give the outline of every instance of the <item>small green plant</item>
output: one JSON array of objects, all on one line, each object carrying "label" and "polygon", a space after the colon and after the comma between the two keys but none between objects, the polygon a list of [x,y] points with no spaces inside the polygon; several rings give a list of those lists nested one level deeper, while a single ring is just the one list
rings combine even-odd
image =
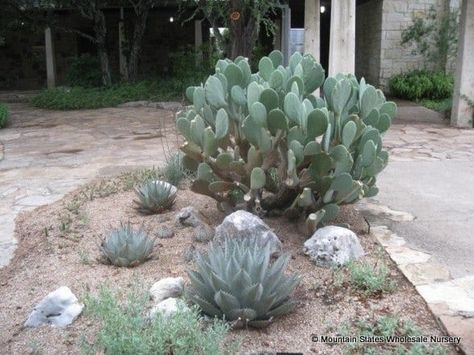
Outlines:
[{"label": "small green plant", "polygon": [[146,311],[149,294],[137,289],[130,291],[124,302],[120,302],[119,296],[108,288],[102,287],[98,296],[87,294],[84,301],[86,316],[91,317],[99,322],[100,327],[93,343],[83,340],[83,352],[89,354],[103,353],[113,355],[154,354],[187,354],[216,355],[237,353],[237,344],[224,342],[229,328],[223,321],[215,320],[206,324],[199,314],[199,310],[195,306],[189,310],[181,309],[170,318],[165,318],[159,314],[150,321],[146,319]]},{"label": "small green plant", "polygon": [[7,107],[4,104],[0,103],[0,128],[3,128],[7,125],[9,114]]},{"label": "small green plant", "polygon": [[299,277],[295,275],[288,276],[284,274],[289,260],[289,255],[282,255],[272,265],[270,262],[271,252],[269,243],[266,247],[261,247],[254,237],[248,238],[229,238],[220,243],[212,242],[207,254],[198,253],[195,258],[196,271],[188,271],[192,286],[188,296],[191,301],[200,306],[203,312],[212,317],[222,318],[233,323],[234,327],[250,326],[259,328],[267,326],[276,318],[292,311],[297,303],[289,297],[299,282]]},{"label": "small green plant", "polygon": [[91,260],[90,256],[88,252],[84,250],[80,250],[78,253],[81,263],[85,265],[89,265],[91,264]]},{"label": "small green plant", "polygon": [[349,282],[351,286],[359,290],[368,296],[385,292],[390,292],[394,290],[395,284],[390,278],[390,272],[388,268],[385,264],[381,263],[375,266],[372,265],[366,262],[362,262],[350,261],[347,265],[349,276]]},{"label": "small green plant", "polygon": [[148,180],[140,186],[135,189],[138,200],[134,200],[139,211],[146,214],[155,214],[164,212],[166,210],[171,208],[176,198],[177,188],[168,182],[157,180]]},{"label": "small green plant", "polygon": [[71,232],[72,230],[73,219],[69,213],[64,213],[66,214],[61,214],[59,217],[59,231],[64,235],[65,235]]},{"label": "small green plant", "polygon": [[390,78],[389,85],[391,94],[396,97],[416,101],[424,99],[439,100],[450,98],[452,96],[454,84],[454,80],[452,76],[443,72],[439,72],[415,70],[407,73],[398,74]]},{"label": "small green plant", "polygon": [[161,176],[160,170],[154,167],[150,168],[147,168],[124,173],[120,176],[119,180],[123,183],[123,190],[128,191],[135,187],[143,184],[147,181],[152,180],[160,180]]},{"label": "small green plant", "polygon": [[154,240],[150,239],[141,226],[138,230],[133,228],[130,223],[123,224],[118,228],[112,230],[109,234],[102,242],[100,248],[107,260],[114,265],[124,267],[133,267],[145,261],[150,258],[154,247]]},{"label": "small green plant", "polygon": [[347,337],[354,337],[359,340],[362,336],[366,339],[373,339],[377,337],[384,340],[379,342],[359,342],[359,341],[347,343],[346,346],[351,354],[365,354],[369,355],[382,354],[401,354],[424,355],[441,355],[446,353],[446,349],[438,345],[425,344],[421,342],[411,341],[403,342],[392,340],[397,337],[411,337],[415,339],[424,335],[412,320],[404,320],[396,316],[385,316],[375,319],[373,316],[351,322],[344,322],[339,328],[339,335]]},{"label": "small green plant", "polygon": [[179,186],[182,180],[191,174],[191,172],[184,168],[182,160],[183,156],[179,153],[174,153],[166,157],[166,161],[164,166],[161,170],[164,180],[175,186]]}]

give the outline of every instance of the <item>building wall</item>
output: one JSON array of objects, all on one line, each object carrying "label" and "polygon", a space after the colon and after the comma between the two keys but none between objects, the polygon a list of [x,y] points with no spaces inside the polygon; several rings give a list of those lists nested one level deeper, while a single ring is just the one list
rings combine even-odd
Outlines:
[{"label": "building wall", "polygon": [[[365,77],[367,81],[388,92],[388,84],[390,77],[396,74],[416,69],[433,69],[433,64],[426,61],[423,56],[414,53],[415,46],[401,46],[402,31],[412,24],[413,16],[424,16],[433,7],[441,11],[443,7],[444,0],[371,0],[358,6],[356,10],[356,76]],[[459,5],[459,0],[450,0],[450,9],[457,9]],[[454,61],[449,61],[447,67],[449,71],[454,72]]]},{"label": "building wall", "polygon": [[356,7],[356,40],[355,73],[358,78],[364,77],[369,84],[378,85],[380,73],[380,58],[382,27],[382,0],[371,0]]}]

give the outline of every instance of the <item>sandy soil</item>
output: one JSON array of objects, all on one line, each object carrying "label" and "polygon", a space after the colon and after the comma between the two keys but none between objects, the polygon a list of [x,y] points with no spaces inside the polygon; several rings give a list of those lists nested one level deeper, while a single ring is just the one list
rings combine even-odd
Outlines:
[{"label": "sandy soil", "polygon": [[[22,325],[36,303],[49,292],[63,285],[68,285],[79,298],[89,291],[95,292],[101,284],[107,283],[115,287],[127,289],[134,280],[139,280],[148,287],[163,277],[176,276],[186,277],[185,270],[193,266],[187,259],[190,250],[206,248],[205,244],[194,242],[192,228],[177,228],[173,219],[179,209],[191,204],[200,210],[215,227],[225,216],[216,210],[214,201],[204,196],[194,194],[188,190],[180,190],[176,203],[171,211],[162,215],[146,216],[139,215],[133,207],[134,192],[115,193],[103,198],[83,199],[84,188],[66,196],[62,201],[20,215],[17,220],[16,233],[19,243],[15,258],[8,267],[0,270],[0,354],[18,354],[33,353],[38,350],[46,354],[79,354],[82,336],[92,340],[97,327],[92,320],[82,315],[73,325],[63,330],[46,327],[35,329],[24,329]],[[344,345],[330,345],[311,342],[311,334],[334,335],[341,324],[368,317],[372,319],[387,315],[397,315],[404,319],[410,319],[420,326],[423,334],[436,335],[443,334],[421,298],[401,274],[376,242],[367,233],[367,224],[351,207],[345,207],[338,221],[346,223],[359,234],[367,254],[364,258],[372,262],[384,261],[389,265],[392,277],[398,285],[393,293],[367,298],[345,284],[339,289],[333,287],[333,271],[316,267],[301,251],[305,237],[298,227],[284,219],[265,219],[283,242],[284,250],[292,255],[289,271],[301,273],[303,279],[294,296],[301,302],[295,312],[279,319],[268,328],[261,330],[232,330],[230,337],[242,337],[242,352],[277,351],[330,354],[338,354],[344,351]],[[164,225],[175,228],[175,236],[170,239],[157,239],[155,257],[145,263],[134,268],[121,268],[102,264],[97,259],[101,256],[98,247],[101,237],[112,227],[118,225],[122,220],[138,225],[143,224],[152,236],[159,226]],[[447,348],[448,353],[453,352],[452,348]]]}]

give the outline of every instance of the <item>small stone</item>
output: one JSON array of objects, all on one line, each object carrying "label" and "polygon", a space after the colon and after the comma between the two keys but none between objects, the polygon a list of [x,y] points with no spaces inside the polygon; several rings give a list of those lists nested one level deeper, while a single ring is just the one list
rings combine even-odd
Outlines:
[{"label": "small stone", "polygon": [[176,298],[168,298],[155,305],[149,312],[148,317],[150,319],[154,318],[159,312],[166,318],[173,316],[180,309],[185,310],[189,309],[184,302]]},{"label": "small stone", "polygon": [[190,206],[183,208],[179,211],[179,212],[176,217],[176,223],[179,225],[187,227],[196,227],[203,224],[206,224],[203,219],[201,214],[194,207]]},{"label": "small stone", "polygon": [[180,277],[175,278],[170,277],[164,278],[153,284],[150,289],[150,293],[152,298],[155,303],[158,303],[168,298],[176,297],[180,297],[182,295],[184,288],[184,278]]},{"label": "small stone", "polygon": [[146,107],[149,105],[149,101],[143,100],[141,101],[135,101],[127,102],[117,105],[117,107],[122,108],[131,108],[142,107]]},{"label": "small stone", "polygon": [[314,261],[318,266],[324,267],[341,266],[353,259],[357,259],[365,254],[356,234],[350,230],[342,227],[334,226],[328,226],[319,229],[314,233],[312,237],[305,242],[303,250],[305,254],[310,256],[310,259]]},{"label": "small stone", "polygon": [[60,327],[64,327],[72,323],[79,316],[82,311],[84,306],[78,302],[77,298],[68,287],[63,286],[50,293],[38,303],[28,318],[24,325],[27,327],[36,327],[47,324],[53,326]]},{"label": "small stone", "polygon": [[205,224],[204,224],[197,226],[194,230],[194,239],[199,242],[207,242],[213,239],[215,234],[215,229]]},{"label": "small stone", "polygon": [[280,240],[267,224],[264,223],[258,216],[243,210],[239,210],[227,216],[223,221],[216,229],[214,240],[222,241],[226,238],[241,238],[256,237],[262,247],[270,243],[272,254],[277,254],[281,251],[282,245]]},{"label": "small stone", "polygon": [[165,226],[160,226],[156,232],[156,236],[159,238],[164,239],[168,239],[173,237],[174,236],[174,232],[173,229],[170,228]]}]

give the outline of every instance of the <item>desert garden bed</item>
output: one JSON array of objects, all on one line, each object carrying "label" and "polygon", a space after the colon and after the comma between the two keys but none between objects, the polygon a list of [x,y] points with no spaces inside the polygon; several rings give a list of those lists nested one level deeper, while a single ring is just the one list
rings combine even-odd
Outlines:
[{"label": "desert garden bed", "polygon": [[[192,256],[196,250],[206,250],[208,243],[195,240],[193,228],[177,226],[175,216],[184,207],[192,205],[204,215],[211,226],[217,226],[226,216],[215,207],[215,201],[205,196],[192,193],[184,182],[170,211],[154,215],[142,215],[133,207],[134,193],[130,187],[140,174],[130,174],[110,180],[94,182],[68,195],[60,201],[20,215],[17,220],[16,237],[20,241],[12,264],[0,271],[0,318],[2,329],[0,340],[1,352],[7,354],[44,353],[51,354],[74,354],[84,352],[84,344],[94,345],[101,323],[86,311],[71,325],[63,329],[45,326],[38,328],[24,328],[23,324],[34,306],[48,293],[63,285],[68,286],[81,301],[88,295],[95,295],[104,284],[123,295],[139,283],[146,291],[155,282],[166,277],[184,277],[186,288],[190,282],[185,271],[193,268]],[[396,351],[421,351],[415,353],[455,353],[452,347],[426,344],[392,344],[380,343],[367,345],[342,343],[330,344],[312,341],[314,335],[416,335],[444,335],[436,321],[415,289],[401,274],[382,249],[368,233],[368,224],[352,207],[345,206],[334,224],[345,223],[358,235],[366,254],[358,263],[366,268],[349,267],[333,269],[317,267],[301,250],[307,236],[297,223],[290,222],[284,217],[263,219],[275,232],[283,243],[283,252],[291,255],[288,272],[301,274],[301,280],[292,297],[299,303],[293,312],[275,320],[269,327],[261,329],[248,328],[229,330],[225,342],[239,340],[238,351],[242,353],[275,352],[294,352],[327,354]],[[133,268],[119,267],[105,264],[101,261],[100,240],[111,228],[128,221],[135,226],[143,225],[150,236],[155,237],[164,226],[174,231],[173,238],[156,238],[153,258]],[[387,266],[387,273],[382,275],[374,274],[371,266],[383,266]],[[357,278],[375,277],[369,286],[358,283]]]}]

